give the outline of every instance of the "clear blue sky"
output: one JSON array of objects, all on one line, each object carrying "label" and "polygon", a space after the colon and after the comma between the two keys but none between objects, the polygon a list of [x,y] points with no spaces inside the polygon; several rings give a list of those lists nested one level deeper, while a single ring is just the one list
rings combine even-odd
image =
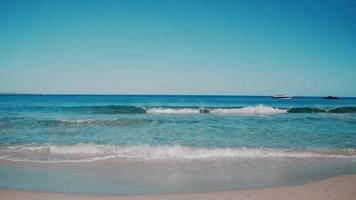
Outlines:
[{"label": "clear blue sky", "polygon": [[125,1],[57,0],[22,0],[0,0],[0,92],[51,93],[178,94],[233,94],[268,95],[280,92],[296,95],[323,95],[356,96],[356,1],[338,0],[308,0],[288,1],[258,0],[232,1],[185,0],[141,1],[129,0]]}]

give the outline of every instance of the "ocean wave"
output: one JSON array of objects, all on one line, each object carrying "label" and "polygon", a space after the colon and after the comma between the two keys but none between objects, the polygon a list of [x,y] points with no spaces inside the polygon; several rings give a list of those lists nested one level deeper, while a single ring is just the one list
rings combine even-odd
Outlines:
[{"label": "ocean wave", "polygon": [[96,114],[139,114],[146,113],[145,109],[142,108],[142,107],[123,105],[110,105],[106,106],[84,106],[66,107],[62,107],[63,110],[72,111],[81,113]]},{"label": "ocean wave", "polygon": [[[54,107],[32,107],[27,109],[34,110],[38,110],[68,112],[72,112],[82,114],[103,114],[107,115],[124,114],[146,114],[144,113],[153,114],[228,114],[251,115],[266,115],[271,114],[294,113],[356,113],[356,106],[327,107],[291,107],[287,108],[275,107],[259,104],[260,105],[241,107],[188,107],[182,106],[178,107],[162,106],[143,106],[145,107],[126,105],[114,105],[92,106],[76,106]],[[8,121],[10,120],[21,119],[19,118],[9,117],[7,118],[0,118],[0,120]],[[85,123],[84,121],[79,123]]]},{"label": "ocean wave", "polygon": [[55,120],[52,122],[66,125],[95,125],[112,126],[116,126],[133,125],[137,125],[151,122],[153,120],[143,119],[131,119],[125,118],[127,119],[100,119],[102,120],[96,119],[63,119]]},{"label": "ocean wave", "polygon": [[147,111],[147,113],[154,114],[198,114],[200,113],[200,109],[196,108],[149,108]]},{"label": "ocean wave", "polygon": [[327,112],[327,109],[318,107],[294,107],[296,108],[292,108],[288,109],[288,113],[322,113]]},{"label": "ocean wave", "polygon": [[[115,126],[136,125],[143,124],[152,122],[152,120],[148,119],[136,119],[132,118],[112,119],[47,119],[43,119],[27,118],[29,119],[25,119],[19,123],[11,124],[16,126],[17,127],[37,127],[35,126],[41,127],[45,126],[46,127],[70,126],[83,126],[87,125],[106,126]],[[12,121],[0,122],[0,127],[9,124],[15,120]]]},{"label": "ocean wave", "polygon": [[288,111],[285,109],[274,108],[272,107],[266,106],[259,104],[261,105],[236,108],[151,108],[147,110],[147,113],[156,114],[205,114],[209,113],[214,114],[232,114],[251,115],[261,115],[274,114],[285,113]]},{"label": "ocean wave", "polygon": [[257,115],[276,114],[282,113],[286,113],[287,111],[286,109],[272,108],[274,107],[265,106],[260,104],[260,105],[255,106],[251,106],[240,108],[230,108],[232,109],[225,108],[213,109],[209,112],[211,113],[218,114],[238,114]]},{"label": "ocean wave", "polygon": [[309,150],[287,149],[255,148],[220,148],[188,147],[179,145],[151,146],[147,145],[125,146],[109,145],[87,144],[65,145],[59,145],[47,144],[38,146],[32,145],[21,145],[4,147],[0,148],[0,155],[2,159],[50,162],[83,161],[106,160],[168,160],[172,159],[177,160],[212,159],[247,158],[351,158],[356,159],[356,149],[324,150]]},{"label": "ocean wave", "polygon": [[267,106],[260,104],[255,106],[239,107],[235,108],[231,107],[220,107],[222,108],[216,107],[200,108],[188,107],[190,108],[178,107],[177,108],[171,107],[147,108],[145,112],[152,114],[218,114],[222,115],[227,114],[250,115],[268,115],[272,114],[293,113],[356,113],[356,107],[352,106],[346,107],[329,107],[325,108],[321,107],[302,107],[282,108]]},{"label": "ocean wave", "polygon": [[146,113],[153,114],[209,114],[207,113],[216,114],[224,114],[257,115],[279,114],[284,113],[356,113],[356,106],[340,107],[303,107],[281,108],[268,106],[260,104],[255,106],[239,107],[210,107],[206,108],[192,107],[148,107],[126,106],[119,105],[101,106],[92,106],[70,107],[66,107],[62,109],[67,110],[78,112],[93,114],[142,114]]},{"label": "ocean wave", "polygon": [[34,112],[38,111],[55,112],[68,112],[84,114],[141,114],[146,112],[144,108],[136,106],[128,105],[89,105],[87,106],[25,106],[11,107],[1,108],[3,109],[11,111],[11,110],[18,111],[29,111]]},{"label": "ocean wave", "polygon": [[86,124],[91,123],[96,121],[97,120],[89,119],[57,119],[59,120],[55,120],[55,122],[66,124]]},{"label": "ocean wave", "polygon": [[355,113],[356,111],[356,107],[352,106],[348,106],[350,107],[336,107],[332,108],[314,107],[297,107],[288,109],[288,112],[291,113]]}]

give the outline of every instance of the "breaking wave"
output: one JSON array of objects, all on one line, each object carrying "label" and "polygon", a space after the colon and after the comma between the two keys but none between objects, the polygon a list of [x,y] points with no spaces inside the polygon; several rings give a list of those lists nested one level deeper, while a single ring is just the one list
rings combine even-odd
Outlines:
[{"label": "breaking wave", "polygon": [[288,111],[285,109],[274,108],[272,107],[266,106],[259,104],[261,105],[236,108],[152,108],[147,110],[147,113],[158,114],[202,114],[206,113],[219,114],[236,114],[257,115],[276,114],[281,113],[285,113]]},{"label": "breaking wave", "polygon": [[72,112],[82,114],[104,114],[108,115],[123,114],[189,114],[228,114],[251,115],[266,115],[270,114],[293,113],[356,113],[356,106],[334,107],[292,107],[286,108],[268,106],[260,104],[255,106],[237,107],[187,107],[153,106],[147,106],[143,107],[127,105],[115,105],[93,106],[75,106],[53,107],[33,107],[21,108],[23,109],[32,111],[34,110],[55,111],[53,112],[59,111]]},{"label": "breaking wave", "polygon": [[59,124],[70,125],[96,125],[111,126],[115,126],[134,125],[143,124],[151,122],[151,120],[145,119],[108,119],[104,120],[92,119],[71,119],[73,120],[67,119],[60,119],[58,120],[57,120],[52,121]]},{"label": "breaking wave", "polygon": [[165,160],[176,159],[174,160],[215,159],[244,158],[351,158],[356,159],[356,149],[326,150],[308,150],[286,149],[256,148],[208,148],[188,147],[179,145],[151,146],[147,145],[127,146],[88,144],[64,145],[62,146],[58,145],[46,144],[37,146],[33,145],[21,145],[4,147],[0,148],[0,156],[2,159],[15,160],[20,160],[46,162],[76,162],[102,160]]},{"label": "breaking wave", "polygon": [[250,115],[267,115],[271,114],[292,113],[356,113],[356,107],[351,106],[349,107],[336,107],[332,108],[312,107],[301,107],[285,108],[271,107],[260,104],[255,106],[239,107],[233,108],[225,107],[217,108],[219,107],[197,108],[188,108],[176,107],[178,108],[170,107],[148,108],[147,107],[146,112],[152,114],[210,114],[227,114]]},{"label": "breaking wave", "polygon": [[271,107],[262,105],[258,105],[256,106],[252,106],[240,108],[234,108],[228,109],[224,108],[214,109],[210,111],[211,113],[220,114],[239,114],[258,115],[273,114],[286,113],[287,111],[286,109],[282,109],[276,108]]},{"label": "breaking wave", "polygon": [[200,109],[198,108],[151,108],[147,110],[147,113],[154,114],[198,114],[200,113]]}]

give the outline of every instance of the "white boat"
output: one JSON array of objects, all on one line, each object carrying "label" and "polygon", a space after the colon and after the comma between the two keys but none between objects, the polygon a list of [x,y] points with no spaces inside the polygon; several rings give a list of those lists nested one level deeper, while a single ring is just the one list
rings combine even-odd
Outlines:
[{"label": "white boat", "polygon": [[273,98],[284,99],[292,99],[293,97],[293,96],[285,94],[277,94],[273,96]]}]

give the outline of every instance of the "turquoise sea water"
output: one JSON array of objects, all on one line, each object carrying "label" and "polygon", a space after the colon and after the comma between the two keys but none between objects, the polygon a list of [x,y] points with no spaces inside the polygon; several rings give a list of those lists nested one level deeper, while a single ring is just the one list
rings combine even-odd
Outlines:
[{"label": "turquoise sea water", "polygon": [[0,188],[27,189],[31,190],[91,194],[125,194],[167,192],[186,192],[249,188],[287,184],[295,184],[341,174],[356,172],[356,98],[341,98],[337,100],[325,100],[320,97],[295,97],[291,100],[275,99],[265,96],[175,96],[109,95],[0,95],[0,165]]},{"label": "turquoise sea water", "polygon": [[269,97],[237,96],[138,96],[132,95],[118,96],[70,95],[1,95],[0,100],[0,157],[8,159],[19,160],[52,161],[104,159],[187,159],[221,157],[239,157],[280,156],[284,157],[323,156],[356,156],[356,98],[342,98],[338,100],[325,100],[319,97],[296,97],[290,100],[276,99]]}]

